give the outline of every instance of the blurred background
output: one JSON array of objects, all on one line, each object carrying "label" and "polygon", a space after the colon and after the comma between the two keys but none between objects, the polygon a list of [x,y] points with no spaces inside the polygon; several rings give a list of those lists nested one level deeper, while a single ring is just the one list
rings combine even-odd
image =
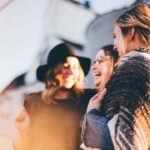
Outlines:
[{"label": "blurred background", "polygon": [[[0,0],[0,68],[1,72],[0,77],[0,92],[2,92],[22,86],[27,85],[31,85],[37,82],[35,71],[37,67],[41,64],[45,63],[48,51],[55,45],[60,42],[64,41],[70,44],[77,51],[75,51],[78,55],[87,56],[93,59],[95,55],[99,48],[107,44],[113,43],[113,33],[114,23],[117,17],[122,13],[137,3],[144,2],[150,4],[149,0],[104,0],[106,1],[98,0],[30,0]],[[92,85],[92,77],[90,73],[86,80],[87,87]]]},{"label": "blurred background", "polygon": [[[144,2],[150,5],[150,0],[0,0],[0,149],[7,150],[12,150],[12,137],[14,130],[13,118],[18,112],[24,98],[24,94],[32,92],[36,92],[44,89],[45,88],[43,83],[37,81],[36,74],[36,70],[38,66],[46,63],[47,55],[52,47],[61,42],[65,42],[75,49],[75,54],[89,57],[93,60],[97,52],[102,46],[113,43],[113,33],[115,21],[123,12],[132,7],[137,3]],[[93,78],[90,72],[85,81],[87,87],[93,87]]]}]

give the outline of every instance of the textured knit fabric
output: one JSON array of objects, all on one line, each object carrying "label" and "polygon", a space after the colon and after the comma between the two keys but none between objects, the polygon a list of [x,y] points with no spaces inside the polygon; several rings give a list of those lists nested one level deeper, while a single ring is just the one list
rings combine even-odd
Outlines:
[{"label": "textured knit fabric", "polygon": [[132,149],[135,150],[146,150],[150,149],[150,49],[138,49],[129,53],[122,58],[116,70],[113,74],[107,85],[107,93],[104,98],[103,104],[101,108],[103,115],[107,117],[111,121],[113,117],[117,115],[116,122],[110,126],[110,131],[111,135],[115,135],[112,138],[115,148],[121,150],[121,149],[126,150]]}]

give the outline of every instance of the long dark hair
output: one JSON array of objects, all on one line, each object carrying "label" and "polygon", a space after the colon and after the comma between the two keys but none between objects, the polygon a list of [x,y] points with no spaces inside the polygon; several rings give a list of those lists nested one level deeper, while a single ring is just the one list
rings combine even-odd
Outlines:
[{"label": "long dark hair", "polygon": [[118,60],[119,56],[117,51],[115,50],[114,49],[114,45],[110,45],[112,44],[104,46],[100,49],[103,49],[106,56],[108,55],[112,57],[113,61],[113,67],[114,69],[117,65]]}]

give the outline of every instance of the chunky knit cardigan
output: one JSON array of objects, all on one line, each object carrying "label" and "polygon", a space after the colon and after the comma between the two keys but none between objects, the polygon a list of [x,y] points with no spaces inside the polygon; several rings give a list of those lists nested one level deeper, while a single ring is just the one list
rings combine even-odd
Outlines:
[{"label": "chunky knit cardigan", "polygon": [[136,150],[146,150],[150,149],[150,49],[136,49],[123,57],[120,62],[117,69],[113,74],[111,78],[106,85],[107,89],[107,94],[106,94],[102,105],[101,110],[106,117],[110,120],[109,127],[113,142],[115,149],[120,150],[127,150],[131,149]]}]

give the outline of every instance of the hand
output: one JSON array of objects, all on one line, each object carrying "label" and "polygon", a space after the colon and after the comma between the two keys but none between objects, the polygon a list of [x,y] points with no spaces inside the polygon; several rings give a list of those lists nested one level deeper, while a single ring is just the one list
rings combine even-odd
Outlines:
[{"label": "hand", "polygon": [[107,90],[106,91],[106,87],[102,92],[99,92],[94,96],[90,99],[87,109],[87,113],[88,112],[92,109],[96,109],[99,110],[101,106],[101,104],[105,95]]}]

